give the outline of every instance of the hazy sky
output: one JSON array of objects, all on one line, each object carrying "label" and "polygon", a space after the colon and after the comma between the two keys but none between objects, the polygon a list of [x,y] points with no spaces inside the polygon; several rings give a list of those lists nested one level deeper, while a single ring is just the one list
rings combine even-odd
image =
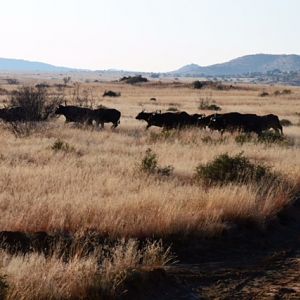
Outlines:
[{"label": "hazy sky", "polygon": [[47,62],[53,64],[80,68],[99,69],[113,68],[146,71],[170,71],[190,63],[205,65],[222,62],[245,54],[262,53],[272,53],[276,54],[289,53],[300,54],[300,29],[299,22],[300,0],[0,0],[0,57],[24,59]]}]

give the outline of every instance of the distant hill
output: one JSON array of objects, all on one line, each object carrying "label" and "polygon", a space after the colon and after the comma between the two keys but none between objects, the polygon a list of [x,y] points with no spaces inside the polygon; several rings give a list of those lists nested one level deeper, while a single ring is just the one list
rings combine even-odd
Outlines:
[{"label": "distant hill", "polygon": [[18,59],[14,59],[0,58],[0,71],[9,72],[43,72],[50,73],[69,72],[77,70],[75,69],[64,67],[60,67],[45,63],[39,62],[35,62],[24,60]]},{"label": "distant hill", "polygon": [[194,76],[207,75],[213,76],[224,75],[239,75],[249,73],[256,73],[254,72],[265,73],[277,69],[283,72],[286,71],[300,71],[300,55],[281,55],[259,54],[249,55],[234,59],[228,62],[213,65],[204,67],[195,64],[187,65],[175,71],[171,72],[171,74],[186,75]]},{"label": "distant hill", "polygon": [[[265,73],[269,71],[278,70],[282,72],[287,71],[300,71],[300,55],[281,55],[259,54],[249,55],[234,59],[228,62],[203,67],[196,64],[187,65],[173,72],[161,73],[164,76],[202,76],[241,75],[249,73]],[[38,72],[51,73],[78,72],[95,72],[88,70],[62,67],[40,62],[36,62],[18,59],[14,59],[0,58],[0,72],[23,72],[34,73]],[[124,71],[112,69],[107,70],[102,70],[94,71],[106,74],[114,74],[114,76],[120,76],[136,74],[144,74],[150,76],[154,73],[142,72]]]}]

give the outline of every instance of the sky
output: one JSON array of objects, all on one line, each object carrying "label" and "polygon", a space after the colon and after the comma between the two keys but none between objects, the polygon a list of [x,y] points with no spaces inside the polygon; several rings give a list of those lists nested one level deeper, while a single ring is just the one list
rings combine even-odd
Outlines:
[{"label": "sky", "polygon": [[16,58],[49,63],[55,65],[96,70],[113,69],[159,72],[176,70],[186,64],[195,63],[202,66],[224,62],[243,55],[258,53],[287,54],[300,54],[300,28],[299,23],[300,1],[296,0],[0,0],[0,58]]}]

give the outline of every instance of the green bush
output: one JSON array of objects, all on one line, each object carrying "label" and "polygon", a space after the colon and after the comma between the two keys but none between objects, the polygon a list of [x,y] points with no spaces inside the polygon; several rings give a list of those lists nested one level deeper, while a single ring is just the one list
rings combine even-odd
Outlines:
[{"label": "green bush", "polygon": [[206,101],[202,99],[200,103],[198,108],[201,110],[209,110],[220,111],[221,109],[221,107],[214,103],[208,103],[210,102],[206,100]]},{"label": "green bush", "polygon": [[192,84],[193,88],[196,89],[200,89],[204,87],[204,86],[203,82],[202,82],[198,80],[196,82],[195,80]]},{"label": "green bush", "polygon": [[55,141],[51,147],[52,150],[56,152],[61,151],[68,153],[72,152],[76,152],[75,147],[68,144],[68,143],[58,139],[58,140]]},{"label": "green bush", "polygon": [[260,97],[264,97],[269,96],[269,93],[264,91],[265,92],[260,93],[259,95]]},{"label": "green bush", "polygon": [[54,112],[58,105],[62,103],[63,99],[63,95],[59,94],[51,95],[48,93],[46,88],[22,87],[12,93],[9,100],[10,101],[9,106],[14,107],[19,107],[23,109],[24,115],[24,121],[30,122],[35,121],[46,121],[51,117],[55,116]]},{"label": "green bush", "polygon": [[125,77],[127,76],[122,77],[119,81],[121,82],[125,82],[129,84],[133,84],[140,83],[148,82],[148,79],[144,77],[141,76],[143,75],[139,75],[135,76],[131,76]]},{"label": "green bush", "polygon": [[169,165],[164,167],[159,166],[158,164],[158,160],[157,155],[153,152],[151,148],[148,148],[146,151],[145,156],[144,156],[140,165],[140,170],[148,174],[157,174],[163,176],[169,176],[173,174],[174,168],[173,167]]},{"label": "green bush", "polygon": [[153,152],[151,148],[148,148],[146,151],[145,155],[142,160],[140,168],[143,171],[147,173],[153,173],[156,171],[158,162],[157,157],[157,155]]},{"label": "green bush", "polygon": [[257,165],[252,163],[241,153],[235,156],[230,156],[226,153],[218,156],[211,162],[210,162],[205,165],[199,165],[196,169],[196,177],[202,180],[206,183],[211,184],[224,184],[232,182],[243,182],[252,181],[257,182],[267,175],[271,175],[269,168],[263,165]]}]

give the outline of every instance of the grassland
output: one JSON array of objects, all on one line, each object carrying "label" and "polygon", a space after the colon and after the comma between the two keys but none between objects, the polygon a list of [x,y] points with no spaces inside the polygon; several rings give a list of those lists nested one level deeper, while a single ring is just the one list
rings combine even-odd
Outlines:
[{"label": "grassland", "polygon": [[[93,232],[116,239],[125,238],[127,242],[112,255],[99,258],[100,252],[89,256],[76,256],[67,263],[55,256],[47,258],[40,254],[31,254],[27,256],[14,256],[2,251],[0,262],[1,273],[7,276],[8,285],[15,287],[8,290],[8,299],[13,299],[22,295],[26,298],[70,298],[80,294],[85,299],[87,291],[97,285],[104,289],[117,289],[111,286],[107,287],[109,281],[117,285],[130,269],[164,265],[170,259],[160,244],[148,244],[140,253],[133,239],[144,240],[148,238],[165,240],[195,237],[216,237],[240,223],[248,222],[263,230],[265,224],[293,200],[300,187],[300,89],[291,87],[291,94],[274,96],[275,91],[287,88],[278,86],[237,85],[237,89],[225,90],[204,89],[195,90],[186,82],[180,84],[168,81],[149,83],[135,86],[113,82],[81,83],[77,94],[95,107],[99,104],[119,109],[122,113],[121,125],[112,131],[107,124],[103,131],[64,123],[63,117],[53,120],[26,137],[16,137],[2,124],[0,130],[0,231],[8,231],[61,233],[66,232],[76,235],[82,235]],[[289,119],[294,125],[283,128],[288,143],[260,143],[251,141],[241,144],[236,142],[237,133],[224,135],[197,128],[164,133],[158,128],[151,128],[145,132],[145,124],[134,119],[141,110],[165,110],[172,107],[192,113],[213,113],[199,110],[199,103],[203,100],[218,104],[224,112],[236,111],[244,113],[276,114],[282,119]],[[217,155],[224,154],[235,155],[241,153],[252,162],[266,166],[285,180],[279,182],[266,181],[206,186],[195,177],[197,165],[211,162]],[[174,171],[168,176],[144,173],[139,167],[148,147],[156,154],[159,166],[172,166]],[[68,105],[75,101],[74,87],[66,87],[64,91]],[[121,98],[101,98],[105,89],[121,92]],[[58,141],[65,143],[68,147],[56,149],[52,146]],[[26,78],[24,84],[35,84],[35,80]],[[16,87],[2,84],[2,88],[10,90]],[[271,96],[263,97],[258,96],[264,90]],[[50,293],[52,284],[57,287],[54,294]],[[102,270],[99,275],[99,261],[102,261]],[[7,95],[2,95],[1,100],[5,102]],[[157,101],[149,101],[152,96]],[[99,284],[99,276],[104,279]]]}]

